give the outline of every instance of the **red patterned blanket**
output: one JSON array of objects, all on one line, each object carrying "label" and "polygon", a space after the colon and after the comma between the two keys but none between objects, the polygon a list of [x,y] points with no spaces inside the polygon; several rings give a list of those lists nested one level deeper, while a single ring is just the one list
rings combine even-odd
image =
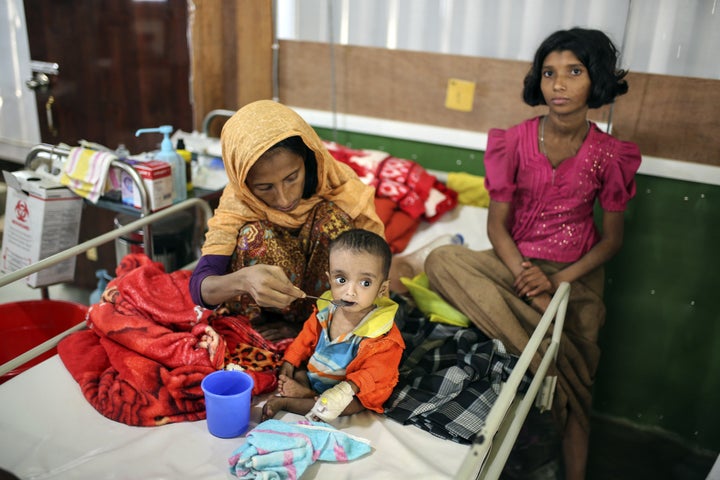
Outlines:
[{"label": "red patterned blanket", "polygon": [[[58,344],[58,352],[67,369],[80,386],[85,397],[102,415],[119,422],[137,426],[152,426],[183,421],[205,419],[204,399],[199,383],[206,375],[233,362],[246,369],[255,379],[254,395],[271,391],[276,387],[275,368],[279,365],[288,340],[272,344],[264,340],[244,317],[222,315],[194,305],[188,291],[190,272],[182,270],[166,274],[161,263],[153,262],[144,255],[133,254],[125,257],[117,270],[117,277],[108,284],[101,301],[90,308],[87,321],[89,329],[73,333]],[[206,345],[208,326],[219,334],[219,340],[209,349]]]}]

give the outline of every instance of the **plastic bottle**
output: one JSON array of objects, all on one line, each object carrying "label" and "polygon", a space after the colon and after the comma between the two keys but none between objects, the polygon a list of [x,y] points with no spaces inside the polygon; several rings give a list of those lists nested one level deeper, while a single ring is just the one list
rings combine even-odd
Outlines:
[{"label": "plastic bottle", "polygon": [[192,153],[186,149],[184,140],[181,137],[177,142],[176,147],[176,151],[183,159],[185,163],[186,181],[187,188],[186,189],[189,193],[194,188],[192,180]]},{"label": "plastic bottle", "polygon": [[440,246],[455,244],[456,245],[465,245],[463,236],[458,233],[454,234],[444,234],[440,236],[409,254],[396,256],[393,260],[391,267],[390,278],[390,287],[392,291],[396,291],[404,294],[407,290],[400,281],[400,277],[413,278],[424,270],[424,264],[427,257],[431,251]]},{"label": "plastic bottle", "polygon": [[136,136],[145,133],[155,132],[164,134],[160,149],[155,155],[156,159],[171,164],[172,168],[173,184],[173,203],[177,203],[187,199],[187,186],[185,168],[185,162],[181,156],[174,150],[170,138],[173,128],[171,125],[165,125],[155,128],[137,129]]}]

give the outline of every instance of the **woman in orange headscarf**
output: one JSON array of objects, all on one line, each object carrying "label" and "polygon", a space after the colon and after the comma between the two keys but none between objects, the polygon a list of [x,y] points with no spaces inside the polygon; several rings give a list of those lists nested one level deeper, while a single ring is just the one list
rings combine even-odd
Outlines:
[{"label": "woman in orange headscarf", "polygon": [[224,305],[232,313],[248,316],[258,331],[271,341],[294,336],[312,310],[312,302],[302,298],[306,295],[320,295],[329,288],[327,276],[328,242],[340,233],[353,227],[366,229],[384,235],[384,227],[374,208],[374,188],[362,183],[352,170],[331,156],[316,133],[296,112],[277,102],[262,100],[247,105],[238,111],[225,123],[221,135],[223,158],[229,182],[224,191],[214,215],[209,222],[201,257],[190,281],[190,293],[197,304],[210,308]]}]

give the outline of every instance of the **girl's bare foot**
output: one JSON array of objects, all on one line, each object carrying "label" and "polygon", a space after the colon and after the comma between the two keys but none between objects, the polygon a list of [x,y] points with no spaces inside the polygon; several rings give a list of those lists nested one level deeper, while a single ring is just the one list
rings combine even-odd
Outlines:
[{"label": "girl's bare foot", "polygon": [[314,398],[317,394],[308,387],[303,385],[294,379],[282,374],[278,377],[278,391],[280,395],[284,397],[303,398]]}]

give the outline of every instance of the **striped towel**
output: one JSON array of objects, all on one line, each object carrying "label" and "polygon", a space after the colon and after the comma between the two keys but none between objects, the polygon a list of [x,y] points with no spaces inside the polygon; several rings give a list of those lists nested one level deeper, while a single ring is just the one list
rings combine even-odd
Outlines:
[{"label": "striped towel", "polygon": [[60,179],[60,183],[68,187],[78,195],[96,203],[100,196],[104,193],[110,165],[117,157],[114,153],[97,151],[81,147],[73,147],[63,166],[63,172]]},{"label": "striped towel", "polygon": [[229,460],[229,469],[231,474],[242,479],[299,479],[307,468],[317,460],[336,463],[345,463],[370,453],[372,449],[368,440],[339,431],[327,423],[304,421],[292,423],[271,419],[258,424],[246,437],[246,442],[235,450]]}]

